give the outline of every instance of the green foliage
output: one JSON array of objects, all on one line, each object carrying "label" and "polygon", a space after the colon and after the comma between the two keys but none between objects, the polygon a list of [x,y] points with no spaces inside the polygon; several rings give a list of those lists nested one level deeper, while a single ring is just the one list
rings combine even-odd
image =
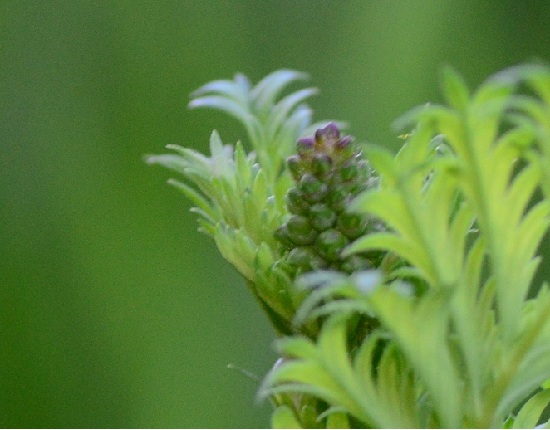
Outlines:
[{"label": "green foliage", "polygon": [[317,126],[311,123],[311,110],[302,102],[317,91],[311,88],[296,91],[278,100],[282,91],[294,81],[306,78],[303,73],[282,69],[269,75],[253,87],[243,75],[236,75],[234,81],[224,80],[211,82],[194,92],[190,107],[207,107],[221,110],[235,117],[245,128],[252,151],[247,153],[242,144],[224,145],[216,130],[210,137],[210,157],[177,145],[168,145],[176,154],[151,155],[146,158],[149,163],[162,165],[182,175],[186,181],[172,179],[168,182],[184,193],[195,206],[192,210],[199,215],[200,230],[213,238],[220,252],[242,275],[279,333],[288,334],[292,332],[292,319],[304,296],[303,292],[297,291],[286,273],[279,267],[280,251],[273,233],[281,225],[287,214],[285,195],[292,183],[290,176],[282,167],[297,138]]},{"label": "green foliage", "polygon": [[[538,286],[535,298],[527,298],[538,263],[537,248],[548,228],[549,205],[544,167],[548,162],[549,74],[545,68],[523,68],[506,71],[489,79],[471,96],[460,78],[450,70],[445,72],[444,89],[448,106],[424,106],[413,110],[398,122],[399,126],[413,123],[415,128],[397,157],[378,147],[367,148],[366,155],[382,179],[378,188],[367,191],[354,202],[351,208],[381,218],[390,230],[363,236],[346,249],[348,254],[382,248],[407,263],[387,273],[377,287],[364,290],[353,276],[329,292],[330,296],[348,298],[334,306],[325,297],[316,315],[329,309],[333,315],[323,329],[318,343],[307,353],[281,345],[280,351],[296,359],[271,373],[265,384],[278,392],[298,387],[341,407],[364,424],[375,427],[400,426],[488,427],[501,426],[517,407],[525,403],[514,425],[535,425],[548,401],[544,390],[527,400],[550,375],[549,324],[550,299],[546,285]],[[381,360],[375,365],[378,387],[373,391],[373,382],[352,367],[365,366],[372,371],[376,350],[364,353],[363,345],[352,361],[345,354],[338,365],[330,364],[336,352],[323,349],[322,339],[353,307],[357,312],[362,309],[381,321],[381,328],[364,343],[383,335],[388,338]],[[386,354],[397,354],[403,366],[385,367]],[[524,79],[535,93],[527,96],[515,93]],[[409,390],[409,377],[414,381],[414,390],[397,392],[390,382],[397,379],[400,390]],[[411,280],[412,295],[403,293],[403,278]],[[539,202],[534,197],[539,186],[546,194]],[[391,420],[397,417],[416,419],[398,424]],[[346,351],[341,331],[338,349]],[[297,368],[306,369],[299,378]]]},{"label": "green foliage", "polygon": [[[271,399],[275,407],[273,427],[387,427],[402,428],[435,427],[534,427],[539,423],[550,400],[550,292],[547,285],[532,285],[540,260],[537,249],[548,229],[550,216],[550,70],[541,66],[519,66],[492,76],[472,94],[458,75],[448,68],[443,73],[444,104],[417,107],[396,122],[398,128],[413,128],[396,157],[381,147],[367,146],[364,153],[380,180],[347,205],[345,210],[378,220],[386,228],[366,231],[342,252],[345,258],[379,250],[386,254],[379,269],[349,273],[312,271],[295,281],[280,269],[285,255],[272,234],[288,220],[284,196],[293,183],[282,167],[295,139],[306,132],[310,114],[306,107],[295,107],[314,90],[297,91],[274,104],[283,86],[302,75],[287,71],[275,72],[252,89],[242,76],[231,81],[218,81],[204,86],[192,106],[211,106],[229,112],[245,124],[254,153],[223,145],[215,132],[212,137],[210,158],[184,148],[172,147],[179,155],[154,156],[148,159],[178,171],[197,188],[173,181],[197,206],[202,230],[213,237],[223,255],[244,275],[280,333],[290,335],[276,342],[282,359],[265,378],[259,394]],[[366,332],[358,334],[360,317],[377,323]],[[300,209],[290,196],[288,208]]]}]

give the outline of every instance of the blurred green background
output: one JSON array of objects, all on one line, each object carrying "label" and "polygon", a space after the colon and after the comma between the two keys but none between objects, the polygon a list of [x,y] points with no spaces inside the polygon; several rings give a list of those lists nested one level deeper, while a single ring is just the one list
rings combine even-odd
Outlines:
[{"label": "blurred green background", "polygon": [[413,105],[439,100],[438,78],[442,65],[449,64],[460,70],[472,86],[500,68],[535,59],[550,60],[550,2],[461,0],[383,1],[220,1],[216,0],[118,1],[1,1],[0,8],[0,427],[268,427],[270,405],[255,402],[257,383],[226,367],[229,362],[262,376],[277,358],[272,349],[273,333],[237,274],[218,256],[214,244],[196,231],[195,215],[188,213],[189,203],[164,181],[171,175],[161,168],[145,166],[142,155],[161,152],[166,144],[177,143],[205,151],[211,129],[217,128],[226,142],[233,142],[244,134],[235,122],[217,113],[185,110],[189,93],[207,81],[243,72],[256,81],[272,70],[284,67],[307,71],[322,94],[311,102],[318,119],[329,117],[348,120],[357,138],[397,147],[398,141],[390,128],[391,121]]}]

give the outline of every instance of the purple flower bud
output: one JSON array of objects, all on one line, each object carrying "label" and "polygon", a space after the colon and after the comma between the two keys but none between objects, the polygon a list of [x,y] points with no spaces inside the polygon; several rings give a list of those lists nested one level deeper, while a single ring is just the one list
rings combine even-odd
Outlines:
[{"label": "purple flower bud", "polygon": [[334,122],[330,122],[330,123],[326,125],[324,129],[322,129],[323,133],[328,139],[332,139],[336,140],[340,138],[340,131],[338,127]]},{"label": "purple flower bud", "polygon": [[351,136],[347,135],[338,140],[338,142],[336,142],[335,146],[337,150],[342,150],[350,146],[353,140],[353,139]]},{"label": "purple flower bud", "polygon": [[314,139],[307,137],[306,138],[302,138],[297,141],[297,148],[298,154],[303,155],[308,155],[312,153],[314,151],[315,143]]}]

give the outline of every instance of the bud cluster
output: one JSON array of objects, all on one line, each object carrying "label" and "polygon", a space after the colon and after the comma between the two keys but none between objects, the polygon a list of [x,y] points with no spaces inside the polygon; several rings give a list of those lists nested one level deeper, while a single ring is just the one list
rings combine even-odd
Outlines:
[{"label": "bud cluster", "polygon": [[297,154],[290,156],[287,160],[287,165],[296,185],[287,192],[286,198],[290,217],[275,233],[276,238],[289,250],[286,259],[289,267],[299,273],[317,270],[335,270],[349,273],[378,266],[381,257],[373,252],[343,257],[342,250],[352,241],[372,230],[380,227],[376,222],[363,214],[349,212],[347,208],[351,200],[367,188],[374,185],[376,181],[371,169],[354,144],[350,136],[341,137],[339,128],[332,122],[325,127],[317,130],[314,137],[300,139],[297,143]]}]

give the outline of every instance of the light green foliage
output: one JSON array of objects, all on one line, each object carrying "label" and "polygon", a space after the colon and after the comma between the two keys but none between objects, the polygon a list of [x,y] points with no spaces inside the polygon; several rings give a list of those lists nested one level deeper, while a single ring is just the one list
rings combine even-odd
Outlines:
[{"label": "light green foliage", "polygon": [[[396,122],[397,127],[412,129],[397,156],[378,146],[366,147],[364,154],[380,178],[346,208],[377,220],[386,227],[362,235],[344,250],[344,257],[379,250],[386,253],[379,270],[346,273],[314,271],[292,281],[279,267],[283,255],[272,235],[287,218],[284,195],[292,184],[283,166],[296,138],[306,133],[311,111],[298,104],[315,91],[302,90],[275,101],[286,84],[303,76],[295,72],[283,71],[273,73],[252,89],[241,75],[233,81],[216,81],[200,89],[191,105],[214,107],[232,114],[244,124],[254,151],[248,155],[241,146],[224,146],[216,132],[211,137],[211,158],[181,147],[172,147],[178,154],[149,157],[149,161],[162,164],[183,174],[190,185],[172,180],[197,206],[202,230],[213,237],[223,255],[243,274],[280,334],[288,334],[276,344],[282,358],[264,380],[259,394],[274,402],[273,427],[383,427],[406,428],[431,427],[533,427],[541,422],[550,399],[550,292],[547,285],[532,285],[539,262],[538,247],[548,229],[550,216],[550,70],[541,66],[519,66],[494,75],[471,94],[458,74],[447,68],[443,75],[444,104],[417,107]],[[350,338],[360,316],[376,323],[366,335]]]},{"label": "light green foliage", "polygon": [[[353,202],[352,209],[379,217],[389,230],[361,237],[346,249],[348,254],[375,249],[385,250],[404,261],[382,275],[377,285],[364,286],[357,275],[344,279],[340,276],[318,274],[304,282],[310,286],[317,286],[298,316],[331,314],[316,344],[301,339],[281,342],[279,352],[294,359],[271,372],[263,385],[266,392],[304,391],[342,408],[367,427],[496,427],[500,426],[535,427],[550,399],[547,390],[539,391],[542,383],[550,377],[550,295],[546,285],[532,286],[533,277],[540,261],[536,251],[549,225],[548,181],[550,121],[550,72],[542,67],[522,67],[505,71],[489,79],[471,96],[457,74],[447,69],[444,76],[445,106],[430,105],[416,108],[397,122],[401,126],[415,126],[397,157],[378,147],[367,148],[366,155],[381,178],[380,187],[367,191]],[[368,313],[381,321],[381,328],[372,334],[355,354],[347,353],[343,328],[351,311]],[[379,338],[386,339],[382,353],[371,345]],[[531,90],[529,95],[519,94],[525,83]],[[536,200],[536,190],[542,188],[545,198]],[[535,287],[536,295],[529,299],[528,292]],[[524,403],[515,420],[513,412]],[[403,279],[411,281],[407,291]]]},{"label": "light green foliage", "polygon": [[316,126],[311,124],[311,110],[301,102],[316,92],[314,88],[303,89],[279,99],[281,92],[290,84],[307,76],[301,73],[283,69],[269,75],[253,87],[243,75],[237,75],[233,81],[223,80],[210,82],[195,92],[189,107],[207,107],[221,110],[231,115],[241,122],[247,131],[248,142],[254,151],[247,153],[241,143],[225,146],[216,130],[210,137],[210,157],[177,145],[168,145],[176,154],[151,155],[146,158],[149,163],[160,164],[182,175],[186,181],[172,179],[168,182],[181,190],[195,206],[192,210],[200,215],[200,230],[212,237],[221,253],[242,275],[279,333],[291,334],[291,321],[305,293],[295,290],[286,273],[278,267],[279,251],[273,233],[282,223],[287,213],[284,197],[293,182],[283,166],[297,138]]}]

